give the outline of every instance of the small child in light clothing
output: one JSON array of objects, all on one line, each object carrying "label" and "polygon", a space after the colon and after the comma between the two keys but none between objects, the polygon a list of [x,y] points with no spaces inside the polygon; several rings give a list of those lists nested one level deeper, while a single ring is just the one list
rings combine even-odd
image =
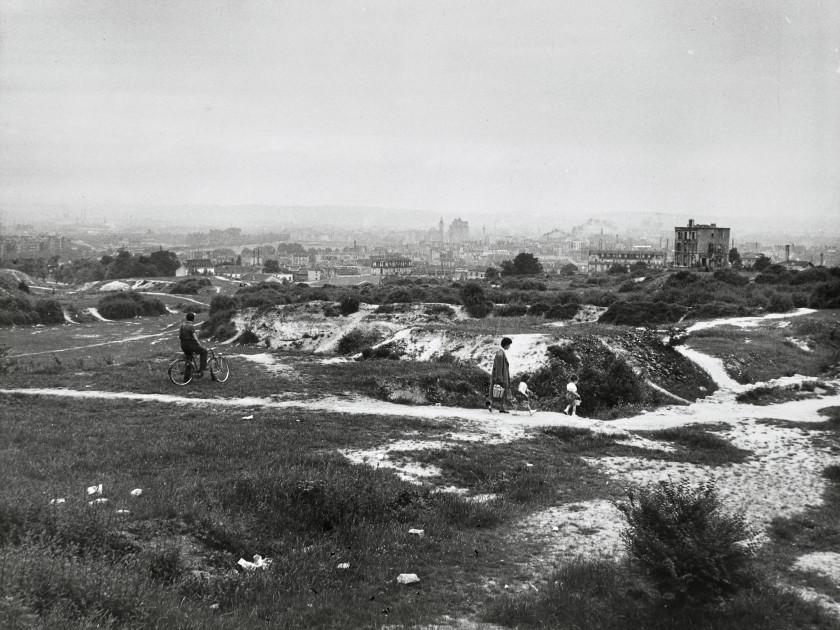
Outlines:
[{"label": "small child in light clothing", "polygon": [[520,403],[523,403],[527,406],[530,416],[536,411],[530,406],[530,400],[532,396],[536,397],[528,387],[529,375],[525,374],[521,378],[516,395],[517,398]]},{"label": "small child in light clothing", "polygon": [[581,398],[578,393],[576,384],[578,380],[578,375],[571,375],[570,381],[567,385],[566,397],[567,405],[563,411],[563,413],[567,415],[576,416],[576,407],[581,403]]}]

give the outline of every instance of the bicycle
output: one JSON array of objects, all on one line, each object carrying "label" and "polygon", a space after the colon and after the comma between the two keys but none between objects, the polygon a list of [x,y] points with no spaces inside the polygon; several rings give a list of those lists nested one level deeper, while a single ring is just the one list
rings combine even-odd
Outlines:
[{"label": "bicycle", "polygon": [[[195,378],[200,378],[199,371],[199,361],[200,357],[197,353],[193,353],[192,360],[188,362],[183,356],[176,359],[169,364],[168,371],[168,376],[172,383],[179,386],[184,386],[188,384]],[[209,369],[211,380],[218,382],[224,382],[229,378],[230,372],[229,366],[225,358],[213,348],[208,348],[207,367]]]}]

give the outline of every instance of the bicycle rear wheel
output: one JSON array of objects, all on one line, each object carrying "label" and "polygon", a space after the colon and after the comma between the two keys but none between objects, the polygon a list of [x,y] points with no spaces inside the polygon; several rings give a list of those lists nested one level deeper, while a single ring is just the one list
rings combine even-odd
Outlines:
[{"label": "bicycle rear wheel", "polygon": [[224,358],[220,357],[214,357],[210,362],[210,371],[213,379],[219,382],[224,382],[229,378],[230,372],[229,366]]},{"label": "bicycle rear wheel", "polygon": [[187,370],[188,363],[183,357],[170,363],[168,370],[168,376],[172,383],[176,385],[183,386],[191,382],[192,379],[193,369]]}]

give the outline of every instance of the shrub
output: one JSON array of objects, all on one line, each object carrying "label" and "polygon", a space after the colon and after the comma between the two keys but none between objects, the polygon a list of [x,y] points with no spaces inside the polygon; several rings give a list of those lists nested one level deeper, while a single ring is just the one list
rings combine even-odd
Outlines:
[{"label": "shrub", "polygon": [[411,303],[394,303],[390,304],[382,304],[378,306],[375,312],[381,314],[386,314],[403,313],[411,311],[412,307]]},{"label": "shrub", "polygon": [[455,310],[450,306],[446,304],[428,304],[424,309],[426,314],[432,316],[442,316],[447,318],[451,318],[455,316]]},{"label": "shrub", "polygon": [[555,301],[559,304],[581,304],[581,297],[577,293],[570,291],[566,291],[558,294]]},{"label": "shrub", "polygon": [[688,314],[688,317],[696,319],[708,319],[724,317],[741,316],[746,314],[746,309],[742,306],[730,303],[716,302],[710,302],[691,309]]},{"label": "shrub", "polygon": [[749,279],[742,275],[731,269],[718,269],[713,274],[713,278],[718,281],[734,286],[744,286],[749,283]]},{"label": "shrub", "polygon": [[528,310],[527,315],[531,316],[540,317],[544,315],[552,306],[544,302],[537,302],[539,303],[532,304]]},{"label": "shrub", "polygon": [[469,316],[475,318],[482,318],[487,316],[492,310],[492,305],[488,303],[483,288],[479,284],[472,282],[465,285],[461,292],[461,299],[464,309]]},{"label": "shrub", "polygon": [[578,384],[579,392],[583,400],[582,410],[588,410],[594,407],[609,408],[623,405],[641,403],[644,398],[643,378],[636,374],[627,362],[622,358],[610,354],[599,364],[587,363],[580,373],[580,380]]},{"label": "shrub", "polygon": [[551,359],[562,361],[576,368],[580,363],[580,359],[576,354],[572,345],[570,343],[566,345],[552,345],[547,348],[547,353]]},{"label": "shrub", "polygon": [[162,315],[168,312],[160,300],[148,297],[133,291],[124,291],[126,292],[110,293],[99,300],[97,308],[102,316],[109,319],[124,319],[147,315]]},{"label": "shrub", "polygon": [[790,311],[795,308],[793,300],[789,294],[774,292],[770,297],[768,302],[767,309],[769,312],[782,313]]},{"label": "shrub", "polygon": [[523,290],[530,291],[545,291],[548,289],[544,283],[533,280],[526,280],[521,283],[519,288]]},{"label": "shrub", "polygon": [[244,345],[249,344],[260,343],[260,338],[254,333],[252,329],[248,328],[249,329],[244,330],[237,340],[237,342]]},{"label": "shrub", "polygon": [[42,324],[56,324],[64,322],[64,312],[59,302],[51,299],[45,299],[43,300],[38,300],[35,304],[35,309],[39,316]]},{"label": "shrub", "polygon": [[337,346],[337,351],[341,354],[353,354],[358,352],[377,343],[381,340],[381,335],[375,330],[368,330],[356,328],[344,334],[339,340]]},{"label": "shrub", "polygon": [[172,294],[198,294],[200,289],[204,287],[211,286],[211,281],[207,278],[192,277],[181,280],[173,284],[169,292]]},{"label": "shrub", "polygon": [[518,303],[514,304],[509,304],[497,307],[494,309],[493,314],[500,317],[514,317],[523,316],[527,313],[528,309],[527,305]]},{"label": "shrub", "polygon": [[723,512],[714,482],[705,482],[693,487],[685,482],[678,484],[664,480],[657,485],[629,490],[629,502],[618,506],[628,522],[622,534],[631,560],[641,568],[663,597],[679,605],[700,605],[731,594],[751,581],[751,552],[745,541],[752,536],[742,516]]},{"label": "shrub", "polygon": [[685,313],[687,309],[681,306],[664,302],[634,301],[626,301],[613,303],[599,318],[599,322],[620,325],[638,326],[647,325],[654,325],[677,322]]},{"label": "shrub", "polygon": [[229,296],[219,295],[212,298],[209,308],[208,316],[212,316],[218,312],[227,311],[235,311],[239,309],[239,302],[234,298]]},{"label": "shrub", "polygon": [[840,308],[840,280],[833,280],[818,284],[812,293],[808,300],[808,306],[812,308],[827,309],[835,309]]},{"label": "shrub", "polygon": [[358,298],[351,296],[347,296],[342,298],[339,304],[339,311],[342,316],[346,316],[358,312],[360,305],[360,301]]},{"label": "shrub", "polygon": [[574,318],[580,308],[579,304],[575,303],[570,303],[566,304],[556,304],[552,306],[546,311],[545,316],[548,319],[563,320],[568,320]]},{"label": "shrub", "polygon": [[404,289],[396,289],[390,292],[389,292],[385,299],[385,303],[409,303],[413,302],[413,296],[408,290]]},{"label": "shrub", "polygon": [[21,291],[26,293],[30,293],[30,289],[28,285],[22,280],[18,282],[17,288]]}]

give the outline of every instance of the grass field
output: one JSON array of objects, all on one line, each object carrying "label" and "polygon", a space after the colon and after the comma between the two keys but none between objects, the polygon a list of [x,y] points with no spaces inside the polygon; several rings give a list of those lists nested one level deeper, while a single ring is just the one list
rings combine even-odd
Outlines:
[{"label": "grass field", "polygon": [[[175,333],[181,314],[132,320],[7,330],[4,341],[14,362],[2,377],[2,389],[37,387],[174,395],[203,400],[199,405],[0,393],[0,628],[411,628],[470,622],[521,628],[743,628],[747,629],[840,628],[840,621],[825,608],[796,594],[793,587],[808,587],[840,602],[840,589],[828,578],[791,569],[802,553],[840,553],[840,483],[827,468],[824,501],[791,518],[776,519],[767,530],[769,541],[755,557],[756,582],[727,602],[701,609],[677,609],[660,600],[635,568],[620,558],[579,557],[570,562],[522,536],[519,523],[548,509],[624,500],[628,487],[589,462],[603,458],[643,458],[680,466],[708,466],[723,475],[754,455],[726,439],[727,417],[715,424],[633,432],[643,445],[628,445],[607,432],[582,427],[527,427],[513,439],[458,441],[452,435],[465,429],[458,420],[277,408],[259,403],[271,394],[305,401],[325,397],[351,400],[375,395],[382,380],[482,379],[466,365],[385,360],[330,364],[305,353],[267,353],[264,347],[223,346],[232,364],[232,378],[223,385],[204,379],[182,388],[168,382],[164,369],[178,351]],[[831,328],[817,320],[794,331],[711,331],[695,341],[729,351],[752,349],[743,336],[776,349],[786,335],[821,340]],[[441,474],[418,485],[382,465],[352,463],[342,452],[372,450],[391,443],[407,445],[388,454],[434,468]],[[840,453],[835,407],[818,423],[766,422],[805,435],[816,445]],[[236,564],[258,555],[270,560],[269,566],[249,571]],[[239,408],[213,403],[254,396],[254,405]],[[785,346],[779,353],[797,350],[809,363],[827,357]],[[489,322],[459,325],[460,329],[492,330]],[[399,584],[399,574],[418,574],[416,584]],[[587,325],[581,334],[619,334]],[[87,488],[101,484],[102,494],[87,494]],[[179,295],[164,300],[174,309]],[[535,330],[523,319],[521,332]]]}]

